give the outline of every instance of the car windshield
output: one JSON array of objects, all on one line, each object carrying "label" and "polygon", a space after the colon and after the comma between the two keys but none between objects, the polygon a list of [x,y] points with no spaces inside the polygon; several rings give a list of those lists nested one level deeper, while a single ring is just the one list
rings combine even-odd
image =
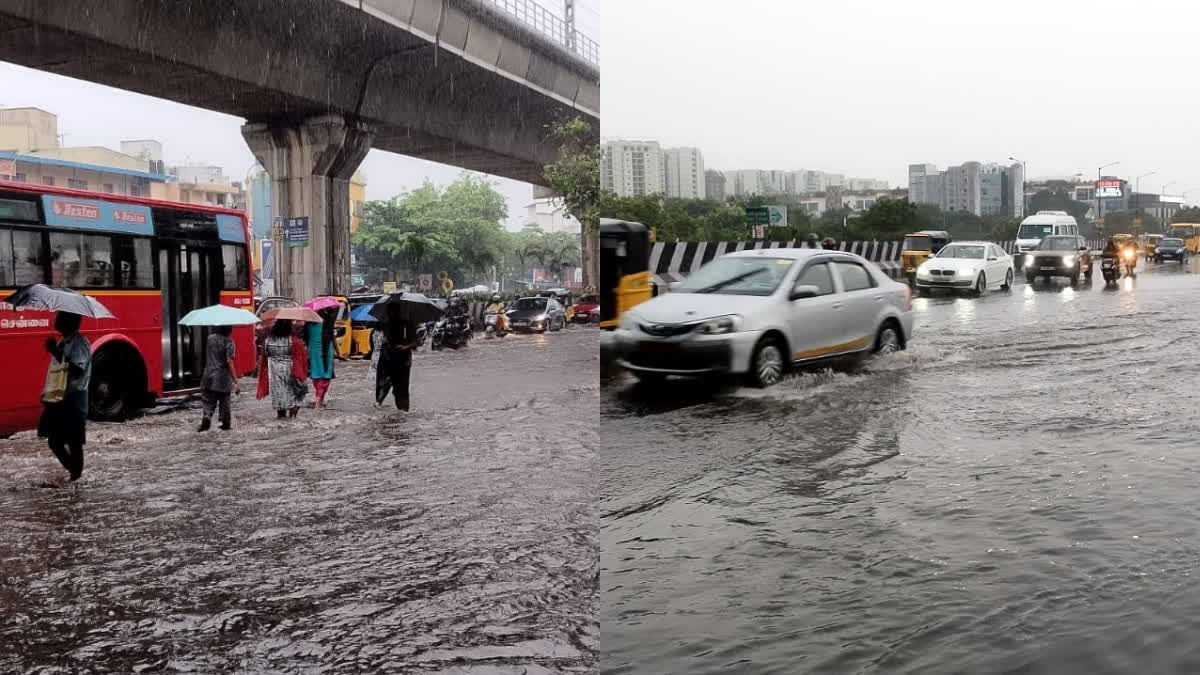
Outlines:
[{"label": "car windshield", "polygon": [[1165,238],[1159,241],[1158,246],[1164,248],[1183,247],[1183,240],[1175,238]]},{"label": "car windshield", "polygon": [[983,259],[985,256],[985,247],[981,245],[952,244],[943,248],[936,257],[941,258],[964,259]]},{"label": "car windshield", "polygon": [[903,246],[903,250],[928,251],[932,250],[932,239],[929,237],[921,237],[909,236],[904,239]]},{"label": "car windshield", "polygon": [[260,316],[271,310],[280,308],[298,306],[297,302],[287,299],[273,299],[269,300],[265,300],[260,306],[258,312]]},{"label": "car windshield", "polygon": [[1052,234],[1053,225],[1049,224],[1039,224],[1028,223],[1020,225],[1017,236],[1018,239],[1039,239]]},{"label": "car windshield", "polygon": [[673,289],[674,292],[709,293],[762,296],[772,295],[796,261],[789,258],[734,256],[715,259],[690,276]]},{"label": "car windshield", "polygon": [[547,298],[522,298],[517,301],[516,306],[516,310],[538,310],[545,309],[547,305]]},{"label": "car windshield", "polygon": [[1075,251],[1078,247],[1078,241],[1072,237],[1063,237],[1050,237],[1043,239],[1037,250],[1050,251]]}]

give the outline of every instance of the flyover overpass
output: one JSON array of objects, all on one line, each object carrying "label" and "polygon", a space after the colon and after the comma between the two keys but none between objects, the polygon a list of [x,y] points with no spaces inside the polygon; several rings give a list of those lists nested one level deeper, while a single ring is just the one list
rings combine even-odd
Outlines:
[{"label": "flyover overpass", "polygon": [[556,158],[557,148],[546,139],[546,124],[576,114],[589,121],[598,140],[600,83],[597,49],[567,49],[577,38],[559,39],[553,17],[528,0],[29,0],[0,0],[0,60],[243,117],[245,141],[273,179],[275,218],[309,217],[309,246],[278,250],[279,290],[298,297],[348,291],[348,180],[371,147],[542,185],[542,167]]}]

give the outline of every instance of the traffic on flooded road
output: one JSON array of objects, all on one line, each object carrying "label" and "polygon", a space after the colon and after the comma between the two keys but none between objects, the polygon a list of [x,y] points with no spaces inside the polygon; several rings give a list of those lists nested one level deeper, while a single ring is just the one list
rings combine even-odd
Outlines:
[{"label": "traffic on flooded road", "polygon": [[710,382],[673,378],[650,386],[617,369],[606,369],[600,397],[605,446],[601,461],[602,668],[609,673],[686,672],[1082,672],[1188,672],[1200,667],[1200,649],[1184,637],[1199,628],[1200,592],[1193,580],[1200,517],[1190,452],[1200,429],[1194,415],[1200,336],[1186,310],[1200,291],[1200,269],[1191,258],[1185,264],[1145,262],[1117,283],[1056,278],[986,292],[977,298],[943,294],[913,299],[913,332],[906,349],[842,369],[799,368],[764,390],[725,379]]}]

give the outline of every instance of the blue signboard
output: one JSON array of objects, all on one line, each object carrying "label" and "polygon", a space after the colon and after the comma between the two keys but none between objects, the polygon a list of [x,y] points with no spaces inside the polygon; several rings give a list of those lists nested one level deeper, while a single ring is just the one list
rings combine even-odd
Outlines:
[{"label": "blue signboard", "polygon": [[151,209],[140,205],[114,203],[89,199],[44,194],[42,198],[47,224],[53,226],[87,229],[142,235],[152,235],[154,231]]},{"label": "blue signboard", "polygon": [[284,238],[285,246],[290,248],[297,247],[307,247],[309,244],[309,218],[305,217],[284,219]]},{"label": "blue signboard", "polygon": [[216,219],[218,228],[219,236],[222,241],[227,241],[241,243],[246,242],[246,233],[241,218],[236,216],[217,214]]},{"label": "blue signboard", "polygon": [[275,274],[274,269],[273,242],[269,240],[261,240],[261,277],[264,279],[274,279]]}]

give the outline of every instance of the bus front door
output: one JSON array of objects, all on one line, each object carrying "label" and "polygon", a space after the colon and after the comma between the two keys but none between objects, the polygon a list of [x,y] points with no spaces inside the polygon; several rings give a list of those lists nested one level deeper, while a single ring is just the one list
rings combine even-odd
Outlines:
[{"label": "bus front door", "polygon": [[162,341],[164,390],[178,390],[198,387],[203,370],[204,346],[209,329],[196,327],[192,328],[179,326],[179,320],[190,311],[219,303],[223,277],[220,247],[214,244],[194,242],[164,241],[160,243],[158,272],[160,288],[162,292]]}]

